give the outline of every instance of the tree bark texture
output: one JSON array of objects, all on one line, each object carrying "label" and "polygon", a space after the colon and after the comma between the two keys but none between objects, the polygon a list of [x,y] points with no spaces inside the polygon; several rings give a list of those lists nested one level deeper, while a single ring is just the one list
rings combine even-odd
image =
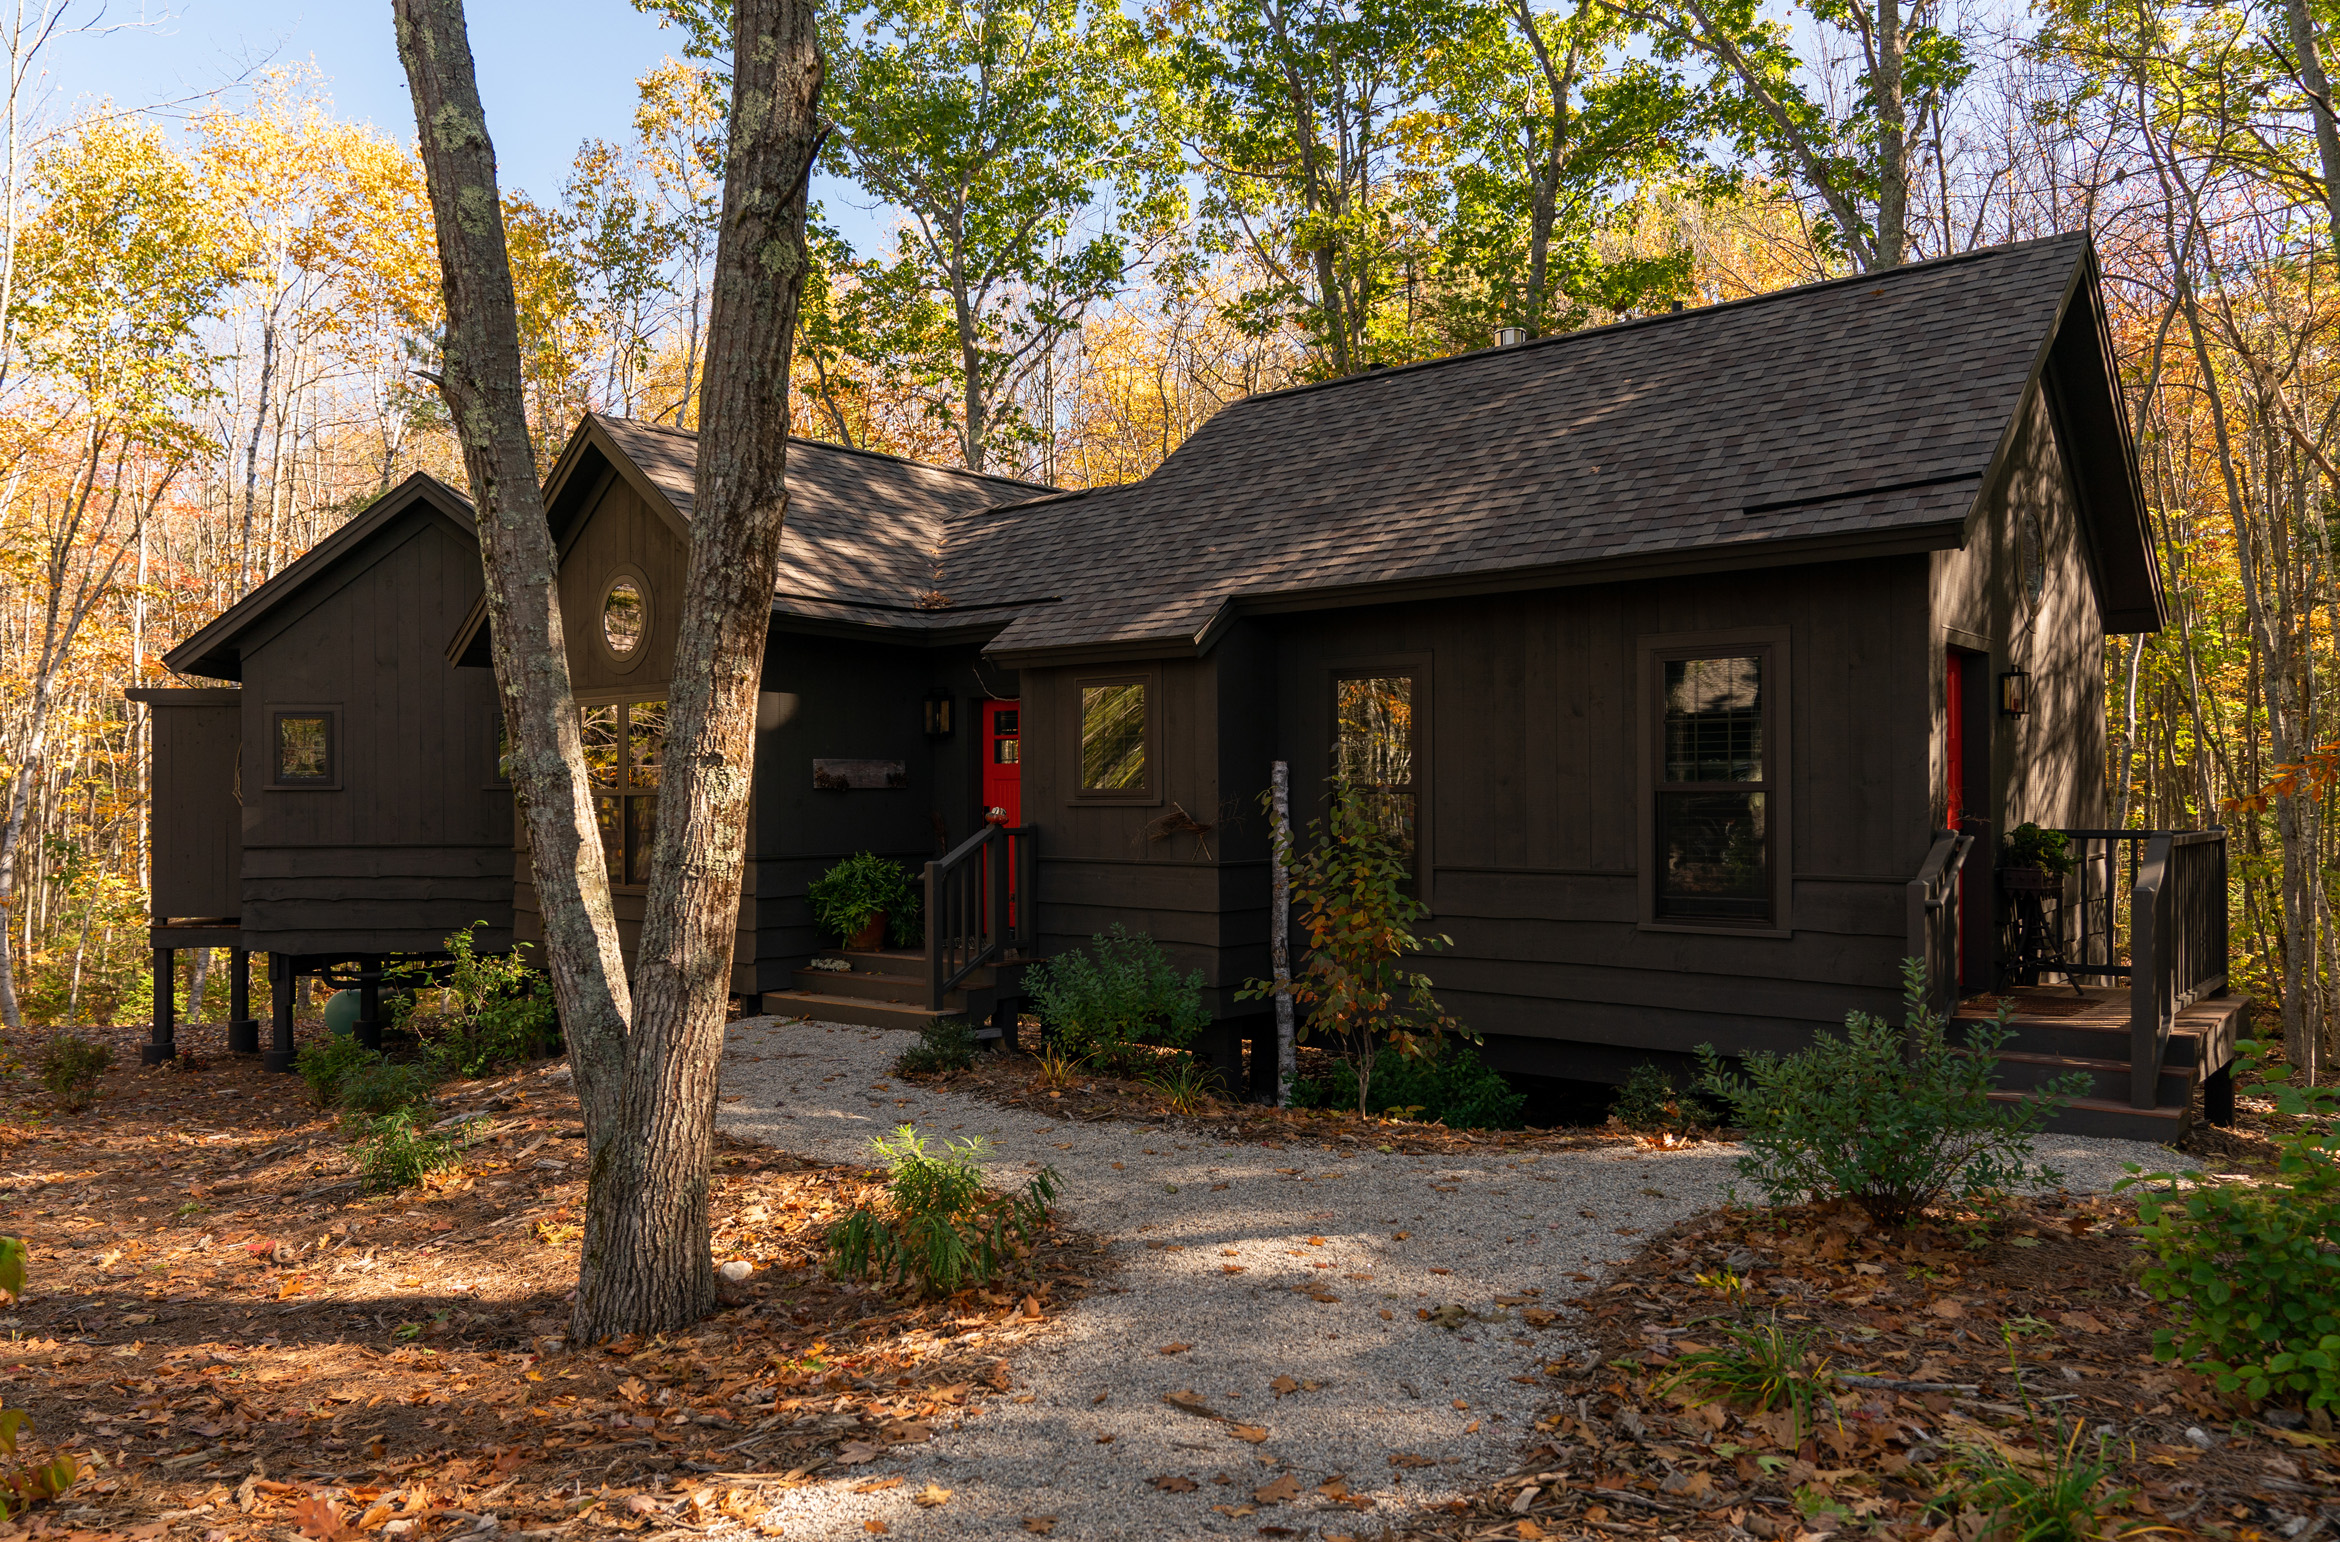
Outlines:
[{"label": "tree bark texture", "polygon": [[707,1217],[719,1064],[728,1009],[754,754],[754,720],[785,516],[789,369],[799,301],[809,259],[804,238],[806,189],[816,144],[823,67],[812,0],[737,0],[729,152],[699,411],[699,442],[687,575],[675,651],[657,840],[636,967],[632,1031],[580,1064],[580,1093],[629,1139],[593,1152],[575,1329],[584,1337],[673,1327],[702,1315],[715,1304]]},{"label": "tree bark texture", "polygon": [[408,75],[433,214],[446,315],[439,386],[459,436],[478,523],[495,670],[514,749],[512,778],[526,821],[554,992],[584,1102],[588,1143],[597,1164],[611,1147],[637,1147],[637,1134],[615,1126],[589,1096],[612,1046],[625,1041],[629,1001],[571,683],[556,583],[557,560],[544,513],[525,412],[513,289],[492,148],[476,83],[461,0],[391,0],[399,51]]}]

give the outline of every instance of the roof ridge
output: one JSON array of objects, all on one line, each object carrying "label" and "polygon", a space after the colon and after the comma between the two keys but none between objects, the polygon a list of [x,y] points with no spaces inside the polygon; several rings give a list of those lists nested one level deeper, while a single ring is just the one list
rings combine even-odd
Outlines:
[{"label": "roof ridge", "polygon": [[1548,349],[1629,330],[1650,328],[1726,311],[1735,311],[1863,283],[1892,281],[1910,274],[2016,253],[2034,247],[2088,237],[2088,230],[2082,229],[1964,251],[1882,270],[1871,270],[1750,295],[1706,305],[1577,329],[1508,346],[1490,345],[1453,354],[1250,394],[1229,404],[1229,409],[1372,381],[1378,381],[1495,356],[1512,357],[1529,350]]},{"label": "roof ridge", "polygon": [[[1048,492],[1063,491],[1053,485],[922,461],[914,458],[792,433],[788,436],[791,443],[903,465],[917,469]],[[603,421],[689,439],[695,443],[699,431],[655,423],[614,413],[594,413]]]}]

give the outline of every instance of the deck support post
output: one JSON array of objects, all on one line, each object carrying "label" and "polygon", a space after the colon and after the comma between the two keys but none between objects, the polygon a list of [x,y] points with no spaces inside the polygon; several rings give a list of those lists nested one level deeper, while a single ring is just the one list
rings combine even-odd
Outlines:
[{"label": "deck support post", "polygon": [[289,1073],[295,1069],[294,1029],[295,980],[292,955],[272,952],[270,959],[272,1010],[271,1046],[262,1059],[264,1071],[271,1073]]},{"label": "deck support post", "polygon": [[1013,1054],[1018,1050],[1017,1038],[1021,1001],[1019,997],[1002,994],[994,1004],[991,1017],[991,1026],[998,1031],[999,1037],[994,1042],[994,1049]]},{"label": "deck support post", "polygon": [[2210,1074],[2203,1082],[2204,1116],[2209,1125],[2221,1128],[2230,1128],[2234,1122],[2235,1098],[2233,1074],[2233,1063],[2229,1061]]},{"label": "deck support post", "polygon": [[228,1029],[228,1049],[231,1054],[246,1055],[259,1053],[258,1023],[250,1016],[250,951],[241,947],[231,948],[230,992],[231,996]]},{"label": "deck support post", "polygon": [[375,1053],[380,1053],[382,1037],[380,981],[383,961],[379,956],[362,959],[359,977],[359,1013],[354,1025],[354,1035],[361,1046]]},{"label": "deck support post", "polygon": [[141,1047],[141,1064],[147,1066],[157,1066],[175,1058],[175,950],[164,945],[153,948],[153,1015],[150,1041]]}]

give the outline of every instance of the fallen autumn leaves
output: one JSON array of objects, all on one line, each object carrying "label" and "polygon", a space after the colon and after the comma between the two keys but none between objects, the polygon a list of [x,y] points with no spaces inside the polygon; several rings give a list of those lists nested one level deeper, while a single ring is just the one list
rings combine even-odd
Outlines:
[{"label": "fallen autumn leaves", "polygon": [[875,1189],[879,1175],[726,1141],[717,1158],[714,1236],[718,1259],[752,1264],[751,1284],[726,1286],[728,1306],[689,1335],[566,1350],[566,1298],[574,1284],[581,1125],[560,1066],[442,1089],[441,1116],[477,1115],[463,1167],[420,1190],[369,1198],[345,1176],[341,1138],[294,1081],[215,1054],[214,1030],[182,1028],[202,1070],[136,1069],[133,1030],[115,1030],[117,1067],[90,1114],[50,1125],[31,1107],[0,1123],[0,1229],[30,1239],[28,1293],[7,1318],[0,1367],[8,1405],[32,1416],[27,1454],[72,1454],[84,1477],[52,1510],[57,1520],[152,1537],[171,1529],[324,1539],[363,1532],[397,1536],[453,1520],[529,1533],[580,1520],[624,1530],[756,1520],[760,1496],[982,1415],[984,1394],[1009,1386],[1008,1351],[1047,1323],[1103,1266],[1094,1242],[1051,1230],[1016,1282],[934,1303],[908,1303],[819,1273],[819,1236],[829,1221]]}]

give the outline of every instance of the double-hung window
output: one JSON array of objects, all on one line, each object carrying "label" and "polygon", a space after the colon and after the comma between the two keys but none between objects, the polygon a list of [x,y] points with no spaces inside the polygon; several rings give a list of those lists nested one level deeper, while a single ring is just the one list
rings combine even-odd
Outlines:
[{"label": "double-hung window", "polygon": [[610,883],[614,886],[646,885],[656,830],[658,796],[668,713],[665,700],[639,700],[586,706],[581,711],[586,765],[596,793],[596,808]]},{"label": "double-hung window", "polygon": [[1768,643],[1741,643],[1704,647],[1658,649],[1650,657],[1654,737],[1650,794],[1650,918],[1658,923],[1767,929],[1781,924],[1779,892],[1782,759],[1779,720],[1781,647]]}]

